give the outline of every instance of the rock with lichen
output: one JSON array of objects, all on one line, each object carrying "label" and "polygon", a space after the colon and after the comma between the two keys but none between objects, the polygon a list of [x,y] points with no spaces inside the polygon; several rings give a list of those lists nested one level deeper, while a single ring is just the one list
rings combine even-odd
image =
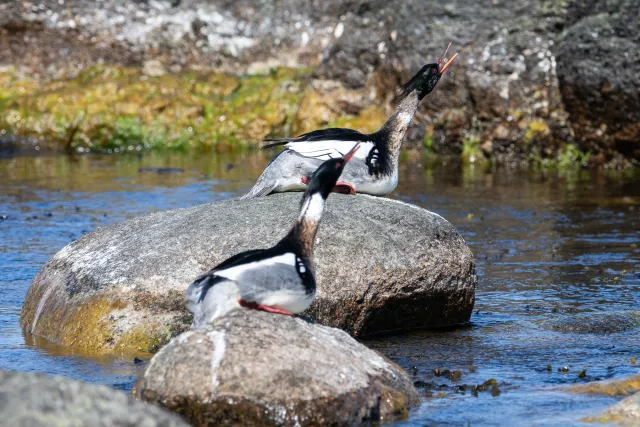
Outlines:
[{"label": "rock with lichen", "polygon": [[406,415],[409,409],[419,403],[419,396],[407,374],[392,362],[361,344],[341,330],[309,323],[302,319],[264,312],[237,310],[215,321],[206,328],[186,332],[175,338],[154,356],[144,374],[136,384],[134,394],[140,399],[161,405],[183,416],[196,426],[228,425],[348,425],[389,421]]},{"label": "rock with lichen", "polygon": [[[105,0],[97,4],[84,0],[46,1],[38,5],[27,2],[0,2],[0,66],[13,65],[28,79],[55,81],[57,96],[69,82],[97,64],[138,70],[151,80],[196,74],[206,70],[253,78],[268,76],[271,69],[290,68],[311,72],[313,79],[292,84],[283,80],[280,89],[294,88],[305,97],[280,97],[272,91],[259,91],[255,97],[241,91],[232,99],[247,98],[250,104],[235,108],[240,120],[210,122],[209,112],[217,118],[230,114],[219,113],[216,101],[208,111],[188,108],[199,103],[187,94],[193,87],[182,80],[184,111],[177,111],[171,103],[166,108],[156,99],[150,104],[157,116],[160,130],[173,120],[180,124],[176,130],[152,135],[158,146],[198,146],[210,131],[212,144],[255,144],[267,134],[287,134],[351,123],[364,131],[372,130],[392,109],[395,89],[423,65],[435,61],[450,40],[461,55],[424,103],[407,135],[407,145],[420,147],[427,135],[431,140],[430,152],[457,157],[464,151],[464,140],[478,140],[484,156],[506,162],[525,160],[562,165],[563,146],[573,143],[582,156],[575,156],[570,164],[625,163],[625,159],[638,159],[638,53],[638,25],[635,0],[543,1],[515,0],[505,4],[474,2],[371,1],[360,4],[332,0],[308,3],[291,0],[281,2],[250,0],[239,3],[227,1],[161,0],[152,2]],[[45,122],[35,118],[44,130],[43,141],[50,134],[64,142],[76,126],[82,107],[64,97]],[[129,116],[149,108],[144,98],[124,101]],[[22,137],[31,120],[15,125],[17,113],[11,114],[8,130]],[[450,110],[461,114],[461,120],[447,120]],[[316,90],[324,84],[341,90]],[[194,134],[182,132],[190,127],[199,130]],[[0,95],[0,109],[9,102]],[[104,134],[113,130],[107,121]],[[549,132],[534,132],[543,125]],[[83,138],[70,138],[77,145]]]},{"label": "rock with lichen", "polygon": [[[190,326],[191,316],[185,309],[183,292],[195,277],[240,251],[270,247],[285,235],[297,217],[300,193],[285,193],[249,200],[230,200],[147,215],[95,230],[62,249],[38,273],[29,289],[21,312],[21,324],[25,330],[66,346],[101,352],[141,350],[153,351]],[[363,195],[349,196],[336,194],[331,196],[317,236],[314,259],[317,287],[316,298],[306,314],[320,323],[341,328],[359,337],[393,331],[459,324],[469,321],[474,302],[476,279],[473,254],[455,228],[439,215],[402,202]]]}]

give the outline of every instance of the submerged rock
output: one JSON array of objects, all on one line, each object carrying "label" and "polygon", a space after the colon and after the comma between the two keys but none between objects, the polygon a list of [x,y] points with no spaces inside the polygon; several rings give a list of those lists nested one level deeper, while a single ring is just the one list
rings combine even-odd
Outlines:
[{"label": "submerged rock", "polygon": [[394,364],[338,329],[311,324],[302,319],[256,311],[237,310],[215,321],[205,329],[188,331],[175,338],[156,354],[135,387],[134,394],[144,400],[160,404],[182,415],[195,425],[347,425],[364,422],[388,421],[399,415],[405,415],[409,408],[419,403],[419,396],[408,376]]},{"label": "submerged rock", "polygon": [[542,322],[541,325],[546,328],[559,332],[576,333],[599,333],[603,334],[620,332],[633,329],[640,327],[640,311],[620,311],[622,312],[603,313],[584,313],[576,315],[570,315],[563,317]]},{"label": "submerged rock", "polygon": [[625,426],[640,426],[640,392],[624,399],[623,400],[607,409],[602,415],[585,419],[585,421],[590,422],[614,424]]},{"label": "submerged rock", "polygon": [[600,394],[614,396],[627,396],[633,393],[640,392],[640,375],[636,375],[628,378],[594,382],[575,386],[570,388],[569,391],[579,393],[583,393]]},{"label": "submerged rock", "polygon": [[[38,273],[29,290],[21,314],[21,324],[26,331],[68,346],[104,351],[132,349],[152,351],[190,326],[191,317],[184,307],[183,291],[195,277],[240,251],[269,247],[285,235],[297,217],[300,193],[286,193],[248,201],[231,200],[152,214],[105,227],[88,234],[58,252]],[[440,216],[418,207],[393,200],[362,195],[353,196],[331,195],[316,241],[315,259],[318,290],[315,301],[306,314],[320,323],[341,328],[357,336],[397,330],[458,324],[468,321],[473,307],[476,280],[474,256],[456,229]]]},{"label": "submerged rock", "polygon": [[0,424],[10,426],[50,427],[79,426],[108,427],[112,426],[127,427],[143,426],[152,427],[189,426],[182,419],[157,406],[141,403],[125,393],[102,386],[88,384],[59,377],[52,377],[38,374],[0,371],[0,412],[2,416]]}]

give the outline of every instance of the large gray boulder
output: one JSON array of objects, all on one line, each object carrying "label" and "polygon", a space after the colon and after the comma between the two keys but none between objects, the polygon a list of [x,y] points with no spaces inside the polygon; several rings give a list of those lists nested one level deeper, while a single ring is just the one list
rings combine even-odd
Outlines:
[{"label": "large gray boulder", "polygon": [[341,330],[309,323],[303,319],[251,310],[241,309],[218,319],[205,329],[188,331],[175,338],[155,355],[134,389],[134,394],[144,400],[160,404],[182,415],[196,426],[229,425],[352,425],[356,423],[386,421],[405,414],[409,408],[419,403],[419,396],[407,374],[393,363],[361,344]]},{"label": "large gray boulder", "polygon": [[80,426],[109,427],[113,426],[126,427],[185,427],[189,425],[177,416],[157,406],[141,403],[125,393],[102,386],[88,384],[59,377],[28,373],[0,371],[0,424],[8,426],[51,427]]},{"label": "large gray boulder", "polygon": [[[152,214],[98,229],[84,236],[61,250],[38,273],[27,294],[21,315],[22,326],[28,331],[65,345],[103,351],[131,349],[153,351],[189,326],[192,319],[184,307],[184,290],[195,277],[240,251],[270,247],[285,235],[297,218],[301,193],[288,193],[250,200],[231,200]],[[355,196],[331,195],[317,238],[315,248],[317,298],[306,314],[320,323],[341,328],[357,336],[397,330],[458,324],[468,321],[474,304],[475,262],[472,253],[454,227],[441,217],[421,208],[393,200],[361,195]]]}]

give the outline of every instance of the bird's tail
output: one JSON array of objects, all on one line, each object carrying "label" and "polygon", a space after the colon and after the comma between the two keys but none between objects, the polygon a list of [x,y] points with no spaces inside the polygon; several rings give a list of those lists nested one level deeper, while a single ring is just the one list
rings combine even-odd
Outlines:
[{"label": "bird's tail", "polygon": [[276,187],[278,183],[277,182],[267,183],[266,180],[259,179],[256,183],[248,193],[240,197],[241,200],[257,197],[262,197],[266,196],[272,192]]},{"label": "bird's tail", "polygon": [[185,292],[186,306],[188,310],[195,314],[202,308],[201,304],[205,297],[207,292],[213,285],[217,277],[209,274],[206,274],[199,277],[191,283]]},{"label": "bird's tail", "polygon": [[217,318],[225,314],[238,306],[238,298],[237,285],[233,282],[210,273],[201,276],[191,283],[185,292],[186,304],[187,309],[194,314],[192,327],[197,329],[207,325]]}]

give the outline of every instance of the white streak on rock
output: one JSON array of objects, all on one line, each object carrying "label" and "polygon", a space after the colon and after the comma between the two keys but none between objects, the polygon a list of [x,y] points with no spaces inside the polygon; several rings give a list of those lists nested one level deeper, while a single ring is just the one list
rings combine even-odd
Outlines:
[{"label": "white streak on rock", "polygon": [[39,318],[46,302],[53,290],[53,286],[49,286],[44,293],[39,303],[35,313],[32,325],[31,332],[32,333],[34,333]]},{"label": "white streak on rock", "polygon": [[211,362],[212,386],[212,395],[217,388],[219,384],[218,380],[217,371],[224,357],[226,346],[224,339],[224,333],[219,331],[212,331],[208,333],[208,335],[212,342],[214,346]]}]

